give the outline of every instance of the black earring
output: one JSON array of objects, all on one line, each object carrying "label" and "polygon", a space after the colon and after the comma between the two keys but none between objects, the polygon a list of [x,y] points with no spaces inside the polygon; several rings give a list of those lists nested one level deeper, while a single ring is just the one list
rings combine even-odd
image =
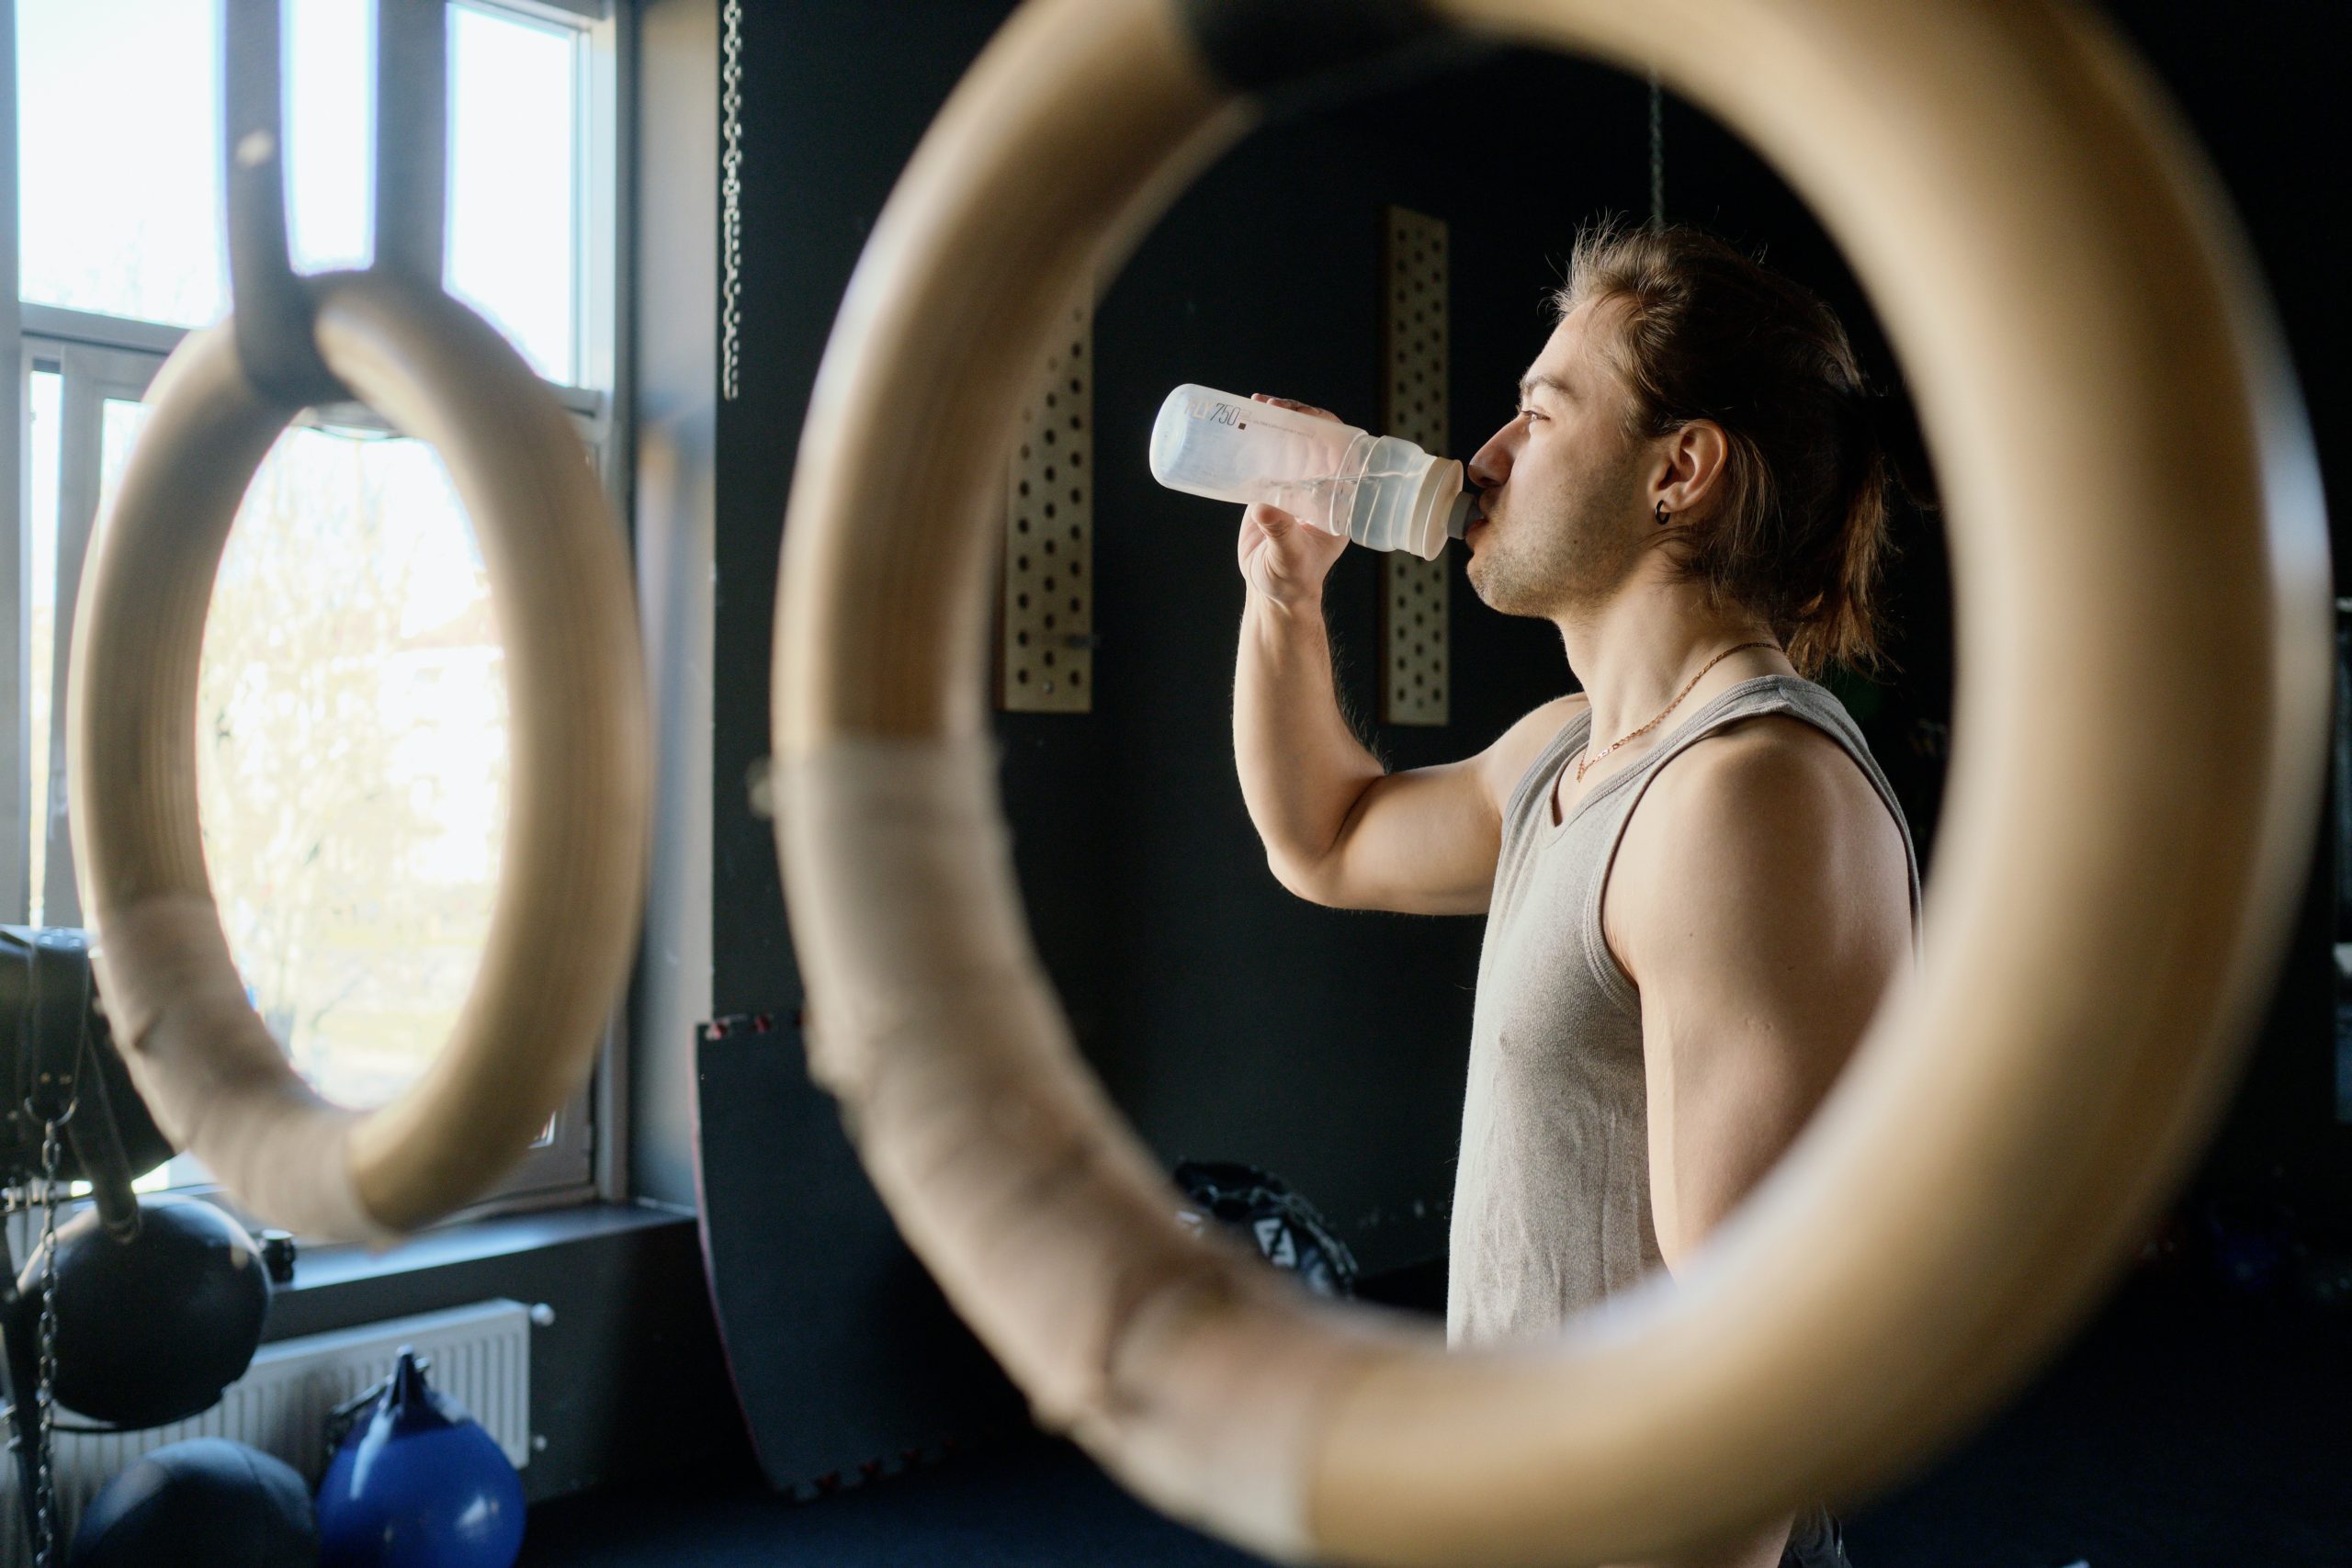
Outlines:
[{"label": "black earring", "polygon": [[1662,499],[1657,503],[1654,514],[1655,520],[1659,525],[1663,526],[1668,524],[1670,515],[1667,510]]}]

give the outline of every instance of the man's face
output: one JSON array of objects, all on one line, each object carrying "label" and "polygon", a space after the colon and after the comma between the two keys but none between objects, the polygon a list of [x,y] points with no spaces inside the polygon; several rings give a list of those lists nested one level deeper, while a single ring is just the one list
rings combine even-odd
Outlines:
[{"label": "man's face", "polygon": [[1649,543],[1644,466],[1647,444],[1627,440],[1620,423],[1629,395],[1604,352],[1624,301],[1610,299],[1578,306],[1558,324],[1521,385],[1518,414],[1484,446],[1469,463],[1469,481],[1482,491],[1483,520],[1469,530],[1468,580],[1484,603],[1503,614],[1550,617],[1603,603],[1629,578]]}]

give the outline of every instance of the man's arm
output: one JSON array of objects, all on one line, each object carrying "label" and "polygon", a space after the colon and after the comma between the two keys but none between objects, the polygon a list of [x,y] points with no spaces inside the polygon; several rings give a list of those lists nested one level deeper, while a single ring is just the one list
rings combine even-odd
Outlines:
[{"label": "man's arm", "polygon": [[1646,1070],[1653,1204],[1658,1243],[1669,1269],[1679,1266],[1785,1152],[1827,1092],[1912,949],[1908,868],[1899,830],[1869,783],[1834,740],[1795,719],[1754,719],[1702,742],[1662,770],[1629,824],[1603,903],[1608,944],[1640,992]]},{"label": "man's arm", "polygon": [[1350,731],[1338,705],[1320,593],[1283,603],[1253,589],[1245,601],[1238,650],[1233,716],[1236,762],[1247,810],[1265,846],[1269,866],[1283,886],[1300,892],[1314,868],[1338,837],[1367,787],[1385,774],[1382,765]]},{"label": "man's arm", "polygon": [[1270,868],[1286,889],[1329,907],[1424,914],[1478,914],[1487,911],[1500,844],[1502,808],[1523,773],[1583,699],[1579,694],[1545,703],[1521,718],[1480,753],[1455,762],[1386,773],[1351,735],[1339,714],[1331,685],[1330,657],[1319,604],[1306,612],[1286,611],[1252,594],[1244,616],[1235,697],[1235,749],[1247,807],[1266,845]]},{"label": "man's arm", "polygon": [[[1911,938],[1908,865],[1899,831],[1869,783],[1833,740],[1798,721],[1774,717],[1748,721],[1701,743],[1661,771],[1629,824],[1603,902],[1608,944],[1640,992],[1645,1062],[1653,1214],[1668,1268],[1679,1269],[1793,1142],[1850,1055],[1889,982],[1907,966]],[[1744,1541],[1645,1568],[1778,1568],[1790,1528],[1783,1518]]]}]

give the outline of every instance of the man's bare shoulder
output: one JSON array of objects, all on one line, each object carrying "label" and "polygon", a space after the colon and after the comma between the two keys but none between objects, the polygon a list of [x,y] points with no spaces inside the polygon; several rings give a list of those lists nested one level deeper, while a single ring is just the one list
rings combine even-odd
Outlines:
[{"label": "man's bare shoulder", "polygon": [[1659,771],[1628,828],[1619,869],[1627,872],[1622,912],[1638,918],[1643,906],[1678,924],[1691,917],[1694,896],[1705,891],[1734,919],[1769,906],[1806,907],[1831,917],[1898,900],[1907,923],[1908,874],[1901,833],[1872,784],[1836,739],[1811,723],[1786,716],[1764,715],[1736,722],[1697,742]]},{"label": "man's bare shoulder", "polygon": [[[1886,813],[1872,785],[1838,741],[1817,726],[1788,715],[1768,714],[1741,718],[1707,735],[1661,770],[1648,795],[1672,805],[1676,815],[1739,826],[1768,808],[1813,809],[1838,817],[1865,809],[1883,818]],[[1699,820],[1686,820],[1680,826],[1697,828]]]}]

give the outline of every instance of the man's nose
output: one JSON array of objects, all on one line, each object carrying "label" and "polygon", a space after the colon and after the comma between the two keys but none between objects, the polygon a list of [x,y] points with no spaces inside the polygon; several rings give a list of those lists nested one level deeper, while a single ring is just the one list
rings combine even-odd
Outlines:
[{"label": "man's nose", "polygon": [[1510,470],[1511,457],[1508,437],[1510,426],[1507,425],[1487,442],[1469,461],[1466,471],[1470,485],[1481,490],[1493,490],[1506,482]]}]

